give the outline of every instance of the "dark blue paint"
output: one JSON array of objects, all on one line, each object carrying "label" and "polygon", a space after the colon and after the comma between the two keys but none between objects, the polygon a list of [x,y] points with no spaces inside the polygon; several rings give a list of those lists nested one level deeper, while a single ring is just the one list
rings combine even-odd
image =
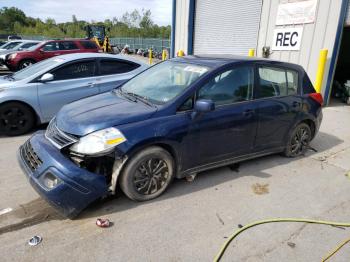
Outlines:
[{"label": "dark blue paint", "polygon": [[328,76],[325,93],[324,97],[326,105],[327,103],[328,105],[330,95],[331,87],[333,80],[337,60],[341,43],[341,40],[344,26],[346,18],[349,1],[350,0],[343,0],[342,3],[341,10],[339,18],[336,36],[335,42],[332,55]]},{"label": "dark blue paint", "polygon": [[[290,134],[295,126],[302,121],[307,120],[313,122],[317,133],[322,119],[321,106],[311,99],[307,94],[303,94],[303,90],[314,92],[312,85],[304,70],[300,66],[291,64],[253,58],[227,57],[200,57],[191,56],[173,59],[179,62],[198,64],[208,66],[210,70],[190,86],[179,96],[172,101],[162,106],[152,107],[139,102],[133,102],[113,92],[88,98],[65,106],[58,114],[56,118],[58,127],[63,131],[78,136],[83,136],[92,132],[113,126],[118,128],[126,137],[127,141],[117,146],[115,153],[116,157],[132,156],[134,152],[151,145],[159,145],[165,147],[175,158],[177,169],[177,177],[182,177],[191,172],[196,172],[217,166],[258,156],[283,151],[287,143]],[[107,194],[107,187],[104,177],[87,171],[77,166],[57,149],[48,142],[42,133],[37,133],[30,140],[32,146],[44,163],[41,169],[32,175],[22,163],[23,170],[27,173],[35,189],[52,204],[57,207],[66,215],[76,214],[94,200]],[[189,98],[194,96],[197,90],[211,79],[220,73],[240,65],[256,67],[261,64],[292,69],[299,73],[300,87],[306,84],[306,88],[299,88],[298,95],[292,96],[255,99],[216,107],[207,101],[197,101],[197,110],[190,110],[183,112],[178,112],[178,108]],[[50,191],[45,191],[40,184],[39,177],[46,173],[47,167],[65,183]],[[255,78],[254,94],[259,88]]]},{"label": "dark blue paint", "polygon": [[193,54],[194,36],[195,18],[195,12],[196,0],[190,0],[189,3],[189,10],[188,29],[188,55],[192,55]]}]

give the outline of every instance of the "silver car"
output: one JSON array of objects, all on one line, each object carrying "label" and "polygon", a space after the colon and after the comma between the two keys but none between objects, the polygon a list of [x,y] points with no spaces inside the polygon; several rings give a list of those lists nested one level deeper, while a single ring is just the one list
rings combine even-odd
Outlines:
[{"label": "silver car", "polygon": [[79,53],[54,57],[35,64],[16,73],[2,77],[0,77],[0,133],[7,135],[18,135],[26,133],[32,129],[35,125],[49,122],[54,115],[58,112],[63,105],[83,98],[95,95],[112,90],[142,71],[149,67],[148,65],[123,55],[115,55],[92,53]]}]

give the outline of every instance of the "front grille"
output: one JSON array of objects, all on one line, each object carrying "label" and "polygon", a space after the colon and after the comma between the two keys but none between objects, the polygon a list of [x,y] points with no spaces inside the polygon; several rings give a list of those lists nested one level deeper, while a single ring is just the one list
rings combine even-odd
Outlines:
[{"label": "front grille", "polygon": [[54,118],[49,124],[46,131],[45,135],[48,140],[55,146],[59,149],[61,149],[72,144],[73,144],[79,140],[77,138],[62,131],[58,129],[57,124],[56,126],[56,121]]},{"label": "front grille", "polygon": [[28,139],[28,141],[22,146],[21,150],[21,154],[22,158],[25,162],[26,166],[32,170],[33,172],[37,170],[43,163],[42,161],[33,149],[31,144]]}]

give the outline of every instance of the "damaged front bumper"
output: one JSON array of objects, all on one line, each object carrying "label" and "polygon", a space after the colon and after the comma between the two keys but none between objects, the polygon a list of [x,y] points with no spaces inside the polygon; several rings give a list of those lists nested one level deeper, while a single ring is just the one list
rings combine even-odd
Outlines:
[{"label": "damaged front bumper", "polygon": [[25,173],[34,189],[55,208],[62,214],[67,217],[72,218],[79,214],[84,208],[97,199],[107,195],[108,189],[105,177],[91,172],[85,169],[79,167],[64,155],[45,138],[44,132],[41,131],[34,134],[25,144],[21,146],[18,152],[18,160],[22,169]]}]

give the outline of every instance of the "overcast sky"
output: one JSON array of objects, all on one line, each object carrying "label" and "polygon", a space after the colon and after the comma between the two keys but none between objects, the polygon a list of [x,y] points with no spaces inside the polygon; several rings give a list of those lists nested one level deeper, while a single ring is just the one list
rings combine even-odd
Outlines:
[{"label": "overcast sky", "polygon": [[15,6],[22,10],[29,16],[36,18],[40,18],[44,20],[49,17],[54,19],[58,22],[72,21],[72,15],[75,14],[78,20],[84,20],[89,21],[93,20],[98,21],[103,21],[106,19],[115,17],[119,18],[127,11],[132,12],[135,8],[140,10],[143,8],[151,10],[153,21],[159,25],[171,25],[172,4],[172,0],[0,0],[0,7],[8,7]]}]

